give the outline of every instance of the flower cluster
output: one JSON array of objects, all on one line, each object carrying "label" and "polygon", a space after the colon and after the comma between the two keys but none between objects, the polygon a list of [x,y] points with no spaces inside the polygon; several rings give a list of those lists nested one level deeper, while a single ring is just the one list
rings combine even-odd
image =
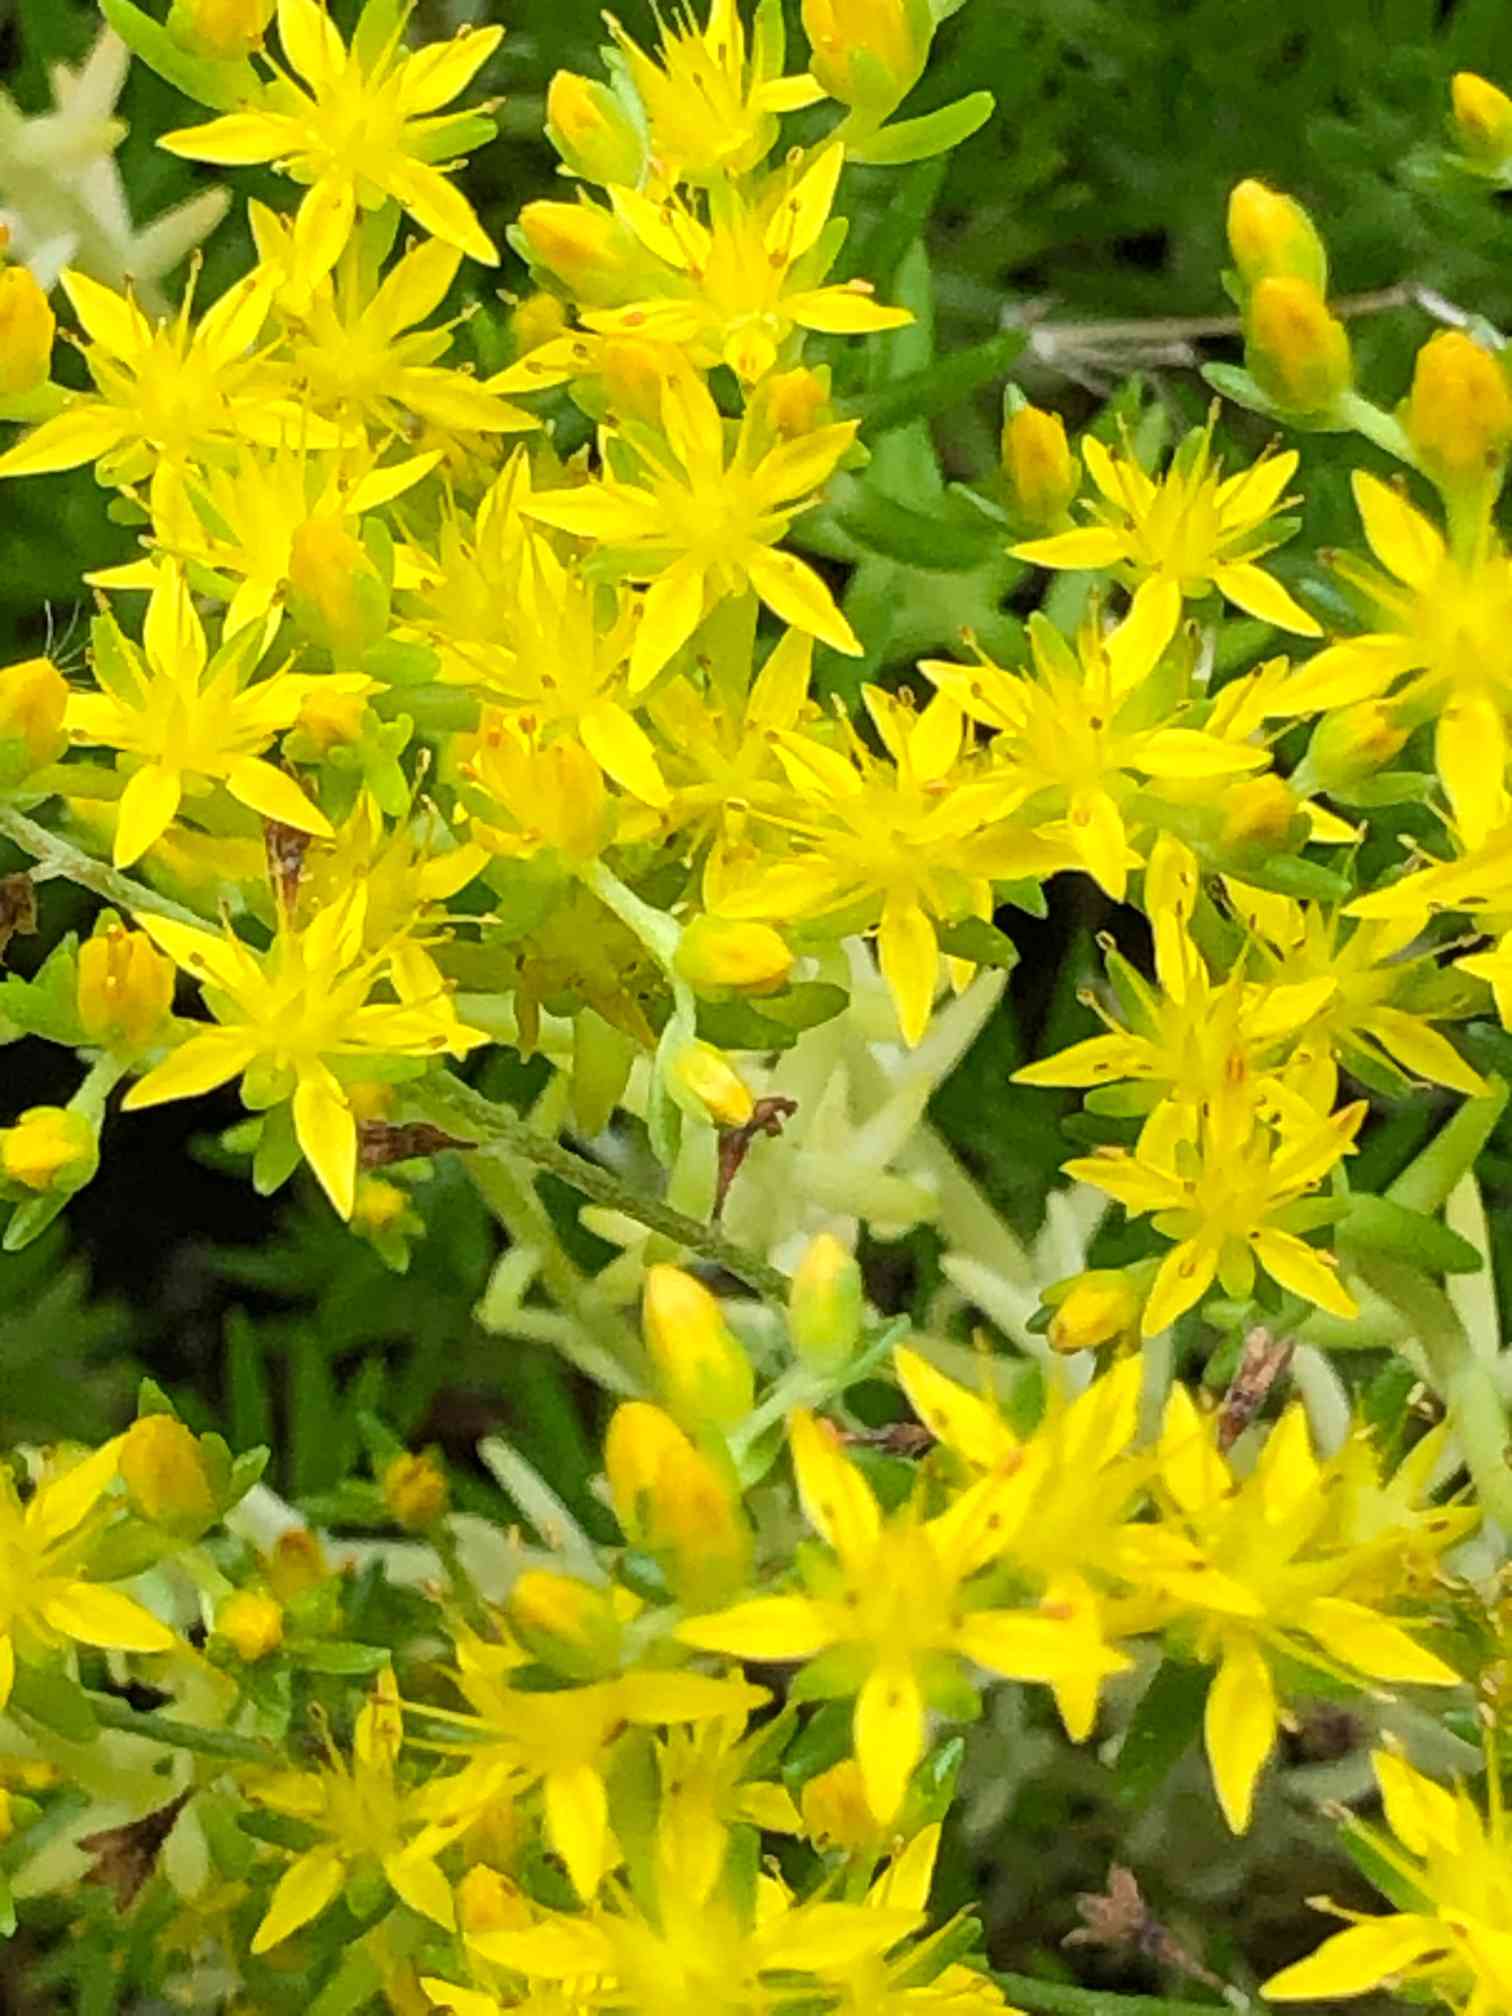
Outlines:
[{"label": "flower cluster", "polygon": [[[494,1465],[540,1545],[452,1513],[445,1470],[364,1417],[374,1476],[347,1484],[339,1522],[399,1529],[420,1584],[353,1572],[311,1528],[260,1529],[259,1462],[185,1426],[150,1387],[139,1420],[96,1452],[19,1450],[0,1485],[0,1900],[45,1892],[59,1834],[98,1846],[122,1895],[157,1884],[157,1990],[260,2009],[498,2012],[853,2016],[1003,2009],[969,1918],[930,1925],[930,1886],[967,1722],[994,1685],[1043,1689],[1068,1738],[1136,1748],[1147,1700],[1204,1748],[1227,1827],[1243,1834],[1279,1733],[1307,1699],[1501,1701],[1502,1599],[1463,1562],[1512,1528],[1494,1311],[1473,1169],[1507,1098],[1493,1071],[1512,1027],[1512,559],[1496,515],[1512,437],[1512,379],[1462,328],[1429,337],[1394,413],[1361,393],[1317,230],[1290,197],[1241,182],[1227,216],[1246,363],[1208,371],[1220,395],[1302,433],[1361,434],[1403,471],[1353,476],[1365,543],[1314,572],[1288,551],[1303,450],[1223,446],[1219,405],[1177,441],[1131,400],[1082,434],[1010,394],[999,468],[928,511],[874,481],[879,445],[934,398],[889,361],[930,319],[923,291],[845,265],[847,171],[943,152],[988,116],[985,94],[899,120],[947,6],[922,0],[803,0],[808,67],[791,67],[776,0],[669,15],[651,48],[612,21],[605,79],[557,74],[545,113],[573,199],[531,202],[497,239],[462,189],[464,160],[496,132],[484,89],[502,28],[416,44],[399,0],[365,0],[348,40],[319,0],[175,0],[166,22],[114,5],[140,56],[215,115],[162,139],[188,161],[274,167],[294,199],[247,207],[255,264],[211,302],[193,277],[176,311],[72,265],[60,277],[88,383],[53,382],[54,311],[27,268],[0,269],[0,479],[91,467],[139,550],[85,576],[99,599],[84,668],[42,656],[0,670],[0,832],[115,905],[0,992],[4,1033],[44,1036],[81,1059],[78,1091],[0,1128],[6,1249],[33,1239],[99,1169],[115,1115],[236,1085],[247,1117],[223,1137],[267,1195],[306,1165],[336,1213],[398,1269],[426,1227],[407,1186],[459,1150],[511,1236],[486,1304],[608,1389],[601,1482],[620,1540],[595,1546],[516,1451]],[[1111,919],[1081,1001],[1103,1027],[1018,1070],[1020,1085],[1082,1091],[1066,1175],[1123,1208],[1101,1264],[1043,1282],[924,1124],[925,1106],[1019,956],[1000,919],[1047,912],[1047,885]],[[1352,1927],[1270,1984],[1276,1996],[1351,1993],[1405,1975],[1481,2016],[1512,1994],[1501,1764],[1489,1742],[1485,1817],[1384,1748],[1376,1760],[1403,1912]],[[948,577],[958,541],[1039,606],[896,669],[837,563],[922,538]],[[972,1228],[941,1269],[1041,1365],[973,1382],[961,1305],[907,1337],[872,1313],[851,1244],[954,1209]],[[595,1193],[624,1256],[587,1279],[517,1170],[533,1162]],[[1351,1404],[1324,1348],[1400,1352],[1438,1425]],[[1512,101],[1469,77],[1454,89],[1463,170],[1512,178]],[[1405,1169],[1358,1187],[1379,1104],[1461,1101]],[[528,1117],[488,1101],[450,1068],[498,1048],[552,1067]],[[615,1127],[617,1157],[658,1165],[652,1197],[562,1145]],[[693,1252],[758,1290],[722,1300],[673,1260]],[[129,1813],[81,1838],[73,1776]],[[506,320],[484,288],[508,254],[530,277]],[[743,1164],[766,1150],[770,1209],[742,1208]],[[17,876],[3,886],[7,936],[36,898]],[[1293,1351],[1302,1393],[1259,1420]],[[914,1418],[867,1429],[879,1389]]]}]

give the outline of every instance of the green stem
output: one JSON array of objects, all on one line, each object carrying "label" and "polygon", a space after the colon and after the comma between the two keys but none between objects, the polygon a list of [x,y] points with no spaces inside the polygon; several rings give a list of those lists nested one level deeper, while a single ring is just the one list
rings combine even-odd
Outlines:
[{"label": "green stem", "polygon": [[476,1140],[484,1150],[514,1156],[552,1174],[582,1194],[632,1218],[710,1264],[724,1269],[778,1308],[785,1308],[790,1284],[787,1276],[759,1256],[729,1240],[723,1233],[633,1189],[605,1169],[531,1129],[517,1114],[491,1101],[448,1074],[438,1073],[409,1089],[409,1097],[424,1117],[457,1137]]},{"label": "green stem", "polygon": [[0,832],[35,859],[45,876],[63,876],[123,909],[135,913],[148,912],[203,929],[209,928],[201,916],[90,856],[8,804],[0,806]]},{"label": "green stem", "polygon": [[860,420],[861,433],[875,435],[947,410],[984,384],[1007,374],[1028,343],[1027,332],[1013,329],[900,378],[873,392],[843,403],[842,417]]},{"label": "green stem", "polygon": [[1491,1077],[1486,1096],[1466,1101],[1433,1139],[1394,1180],[1384,1194],[1389,1201],[1419,1213],[1430,1214],[1441,1208],[1464,1175],[1470,1170],[1506,1107],[1510,1088],[1500,1079]]},{"label": "green stem", "polygon": [[234,1763],[248,1763],[271,1767],[280,1763],[279,1753],[263,1742],[227,1731],[203,1728],[167,1717],[155,1711],[139,1711],[112,1697],[91,1693],[88,1698],[95,1721],[101,1726],[158,1743]]},{"label": "green stem", "polygon": [[1085,1988],[1077,1985],[1044,1981],[1018,1974],[993,1972],[990,1978],[1003,1990],[1011,2003],[1026,2011],[1042,2012],[1042,2016],[1213,2016],[1213,2010],[1224,2005],[1215,2002],[1197,2003],[1144,1995],[1127,1995]]},{"label": "green stem", "polygon": [[1507,1414],[1488,1363],[1476,1355],[1457,1312],[1442,1289],[1408,1264],[1372,1255],[1357,1262],[1363,1278],[1407,1318],[1463,1454],[1482,1510],[1506,1531],[1512,1532],[1512,1469],[1508,1469],[1509,1441]]}]

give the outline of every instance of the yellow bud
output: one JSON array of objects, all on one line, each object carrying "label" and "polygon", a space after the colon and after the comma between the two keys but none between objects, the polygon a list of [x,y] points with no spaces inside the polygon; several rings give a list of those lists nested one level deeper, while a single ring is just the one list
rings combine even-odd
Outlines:
[{"label": "yellow bud", "polygon": [[679,355],[670,345],[654,344],[638,338],[621,336],[604,340],[600,355],[600,369],[611,406],[618,417],[638,419],[652,425],[660,425],[663,392]]},{"label": "yellow bud", "polygon": [[860,1768],[854,1758],[848,1758],[805,1782],[801,1795],[801,1809],[806,1833],[819,1850],[838,1850],[849,1855],[877,1849],[881,1844],[881,1830],[868,1804]]},{"label": "yellow bud", "polygon": [[1461,330],[1447,329],[1434,334],[1418,351],[1405,417],[1406,430],[1423,469],[1442,486],[1459,487],[1496,475],[1512,440],[1512,391],[1501,363]]},{"label": "yellow bud", "polygon": [[548,88],[546,133],[571,173],[600,185],[638,185],[644,166],[644,145],[640,134],[621,102],[609,88],[565,69],[555,74]]},{"label": "yellow bud", "polygon": [[1002,433],[1001,449],[1004,474],[1012,500],[1023,520],[1035,527],[1048,526],[1062,519],[1079,486],[1080,469],[1070,450],[1062,417],[1023,402],[1007,416]]},{"label": "yellow bud", "polygon": [[12,265],[0,268],[0,397],[12,398],[35,390],[48,379],[56,324],[54,314],[39,283],[24,266]]},{"label": "yellow bud", "polygon": [[130,930],[117,921],[87,940],[79,949],[77,965],[77,1012],[82,1029],[92,1042],[138,1049],[149,1043],[161,1028],[172,1008],[176,970],[172,961],[158,951],[145,932]]},{"label": "yellow bud", "polygon": [[1096,1347],[1134,1331],[1144,1300],[1123,1270],[1089,1270],[1046,1291],[1044,1301],[1054,1312],[1048,1331],[1049,1342],[1056,1351],[1072,1353]]},{"label": "yellow bud", "polygon": [[1285,851],[1295,839],[1299,816],[1298,800],[1285,781],[1271,773],[1226,785],[1221,804],[1220,845],[1247,853]]},{"label": "yellow bud", "polygon": [[38,1192],[61,1190],[71,1193],[90,1178],[97,1163],[97,1142],[94,1128],[84,1115],[64,1108],[43,1106],[24,1111],[15,1125],[0,1131],[0,1167],[6,1178]]},{"label": "yellow bud", "polygon": [[626,298],[626,281],[639,262],[631,235],[612,213],[594,204],[539,201],[525,205],[517,221],[531,262],[559,278],[577,299],[591,305],[608,306]]},{"label": "yellow bud", "polygon": [[811,1241],[793,1276],[788,1315],[789,1334],[796,1354],[815,1369],[826,1373],[836,1371],[853,1357],[861,1332],[864,1299],[860,1269],[852,1254],[830,1233],[819,1234]]},{"label": "yellow bud", "polygon": [[422,1531],[432,1526],[446,1513],[449,1503],[449,1488],[446,1474],[430,1454],[411,1454],[406,1452],[394,1457],[384,1469],[381,1485],[385,1506],[395,1522],[407,1530]]},{"label": "yellow bud", "polygon": [[826,377],[805,366],[769,376],[762,387],[767,418],[776,433],[786,439],[798,438],[813,431],[831,397]]},{"label": "yellow bud", "polygon": [[402,1187],[379,1178],[365,1175],[359,1179],[353,1209],[353,1224],[371,1231],[381,1231],[397,1223],[408,1212],[410,1201],[408,1194]]},{"label": "yellow bud", "polygon": [[197,1437],[180,1421],[165,1412],[141,1416],[126,1433],[120,1447],[119,1472],[135,1510],[154,1523],[203,1526],[214,1514],[215,1502]]},{"label": "yellow bud", "polygon": [[1327,257],[1323,243],[1305,210],[1295,200],[1255,179],[1246,179],[1237,184],[1230,196],[1227,215],[1228,244],[1236,267],[1247,289],[1269,277],[1288,277],[1304,281],[1321,297],[1327,290]]},{"label": "yellow bud", "polygon": [[295,529],[291,538],[288,576],[291,612],[316,640],[338,656],[353,656],[383,635],[387,618],[387,597],[383,582],[362,543],[337,515],[317,513]]},{"label": "yellow bud", "polygon": [[709,1425],[728,1429],[746,1417],[754,1401],[754,1376],[746,1352],[725,1323],[718,1299],[682,1269],[657,1263],[647,1270],[643,1308],[644,1335],[665,1403],[676,1420],[691,1431]]},{"label": "yellow bud", "polygon": [[533,1570],[518,1576],[508,1600],[509,1621],[523,1645],[546,1664],[574,1679],[591,1679],[613,1672],[618,1664],[621,1639],[620,1623],[609,1593],[569,1575]]},{"label": "yellow bud", "polygon": [[1458,138],[1466,156],[1478,165],[1499,169],[1512,155],[1512,99],[1495,86],[1473,72],[1463,71],[1454,76],[1451,87],[1452,110]]},{"label": "yellow bud", "polygon": [[811,46],[811,72],[829,95],[841,103],[860,108],[877,118],[896,107],[923,73],[933,33],[933,14],[927,0],[802,0],[802,22]]},{"label": "yellow bud", "polygon": [[621,1404],[612,1419],[605,1444],[605,1468],[617,1517],[628,1540],[658,1558],[677,1597],[686,1604],[703,1609],[727,1600],[742,1586],[750,1564],[751,1540],[735,1480],[692,1443],[666,1412],[650,1403],[636,1401]]},{"label": "yellow bud", "polygon": [[478,1863],[466,1872],[456,1887],[457,1918],[462,1932],[469,1938],[492,1932],[523,1930],[532,1922],[534,1914],[518,1887],[494,1869]]},{"label": "yellow bud", "polygon": [[280,1535],[265,1562],[266,1576],[273,1593],[282,1603],[287,1604],[318,1587],[332,1573],[319,1540],[308,1528],[295,1528]]},{"label": "yellow bud", "polygon": [[562,335],[567,328],[568,317],[565,305],[557,296],[544,292],[536,292],[523,299],[513,311],[509,326],[516,359]]},{"label": "yellow bud", "polygon": [[1325,714],[1313,733],[1305,760],[1309,789],[1341,790],[1373,774],[1401,750],[1408,738],[1408,730],[1399,723],[1396,710],[1384,702],[1370,699]]},{"label": "yellow bud", "polygon": [[357,742],[361,736],[367,705],[366,694],[335,690],[335,680],[322,680],[307,694],[300,707],[298,727],[324,754],[337,747]]},{"label": "yellow bud", "polygon": [[43,656],[0,669],[0,744],[17,744],[15,754],[5,759],[0,782],[19,783],[30,772],[56,760],[68,744],[63,725],[68,695],[67,684],[57,667]]},{"label": "yellow bud", "polygon": [[238,1590],[221,1604],[215,1614],[215,1633],[230,1643],[241,1660],[248,1664],[256,1663],[278,1649],[283,1640],[283,1609],[271,1596],[250,1590]]},{"label": "yellow bud", "polygon": [[680,1106],[721,1126],[741,1126],[751,1119],[755,1104],[750,1091],[721,1052],[712,1045],[694,1039],[675,1055],[667,1067],[668,1088]]},{"label": "yellow bud", "polygon": [[1285,275],[1260,279],[1251,296],[1246,317],[1247,364],[1264,393],[1278,405],[1304,415],[1326,412],[1353,384],[1353,366],[1348,335],[1342,323],[1330,314],[1320,293],[1306,280]]},{"label": "yellow bud", "polygon": [[793,964],[793,955],[777,931],[765,923],[736,921],[701,915],[692,920],[682,933],[675,959],[676,971],[702,994],[725,990],[752,995],[770,994],[785,986]]},{"label": "yellow bud", "polygon": [[239,61],[260,48],[275,10],[276,0],[175,0],[168,21],[169,32],[178,45],[194,55],[221,61]]}]

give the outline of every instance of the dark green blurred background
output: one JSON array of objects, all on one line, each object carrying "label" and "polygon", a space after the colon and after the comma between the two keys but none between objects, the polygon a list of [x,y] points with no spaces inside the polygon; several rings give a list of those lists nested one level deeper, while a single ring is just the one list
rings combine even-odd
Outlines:
[{"label": "dark green blurred background", "polygon": [[[849,170],[845,192],[858,271],[898,265],[897,219],[925,211],[941,353],[980,342],[1026,310],[1055,324],[1223,316],[1223,200],[1240,175],[1262,175],[1307,202],[1331,246],[1336,293],[1423,285],[1503,326],[1512,325],[1512,223],[1495,199],[1440,189],[1422,159],[1441,139],[1451,73],[1465,66],[1512,85],[1512,8],[1500,0],[971,0],[940,32],[937,62],[907,110],[922,111],[985,85],[998,96],[998,116],[943,170]],[[119,1423],[142,1369],[163,1379],[191,1418],[221,1424],[237,1446],[268,1437],[280,1451],[272,1480],[295,1494],[329,1487],[354,1461],[354,1397],[379,1405],[402,1434],[439,1439],[462,1464],[477,1434],[499,1426],[523,1441],[583,1515],[593,1407],[548,1355],[486,1337],[471,1317],[498,1246],[490,1221],[458,1169],[444,1168],[420,1195],[431,1230],[402,1280],[339,1227],[308,1183],[265,1204],[216,1157],[209,1137],[238,1113],[231,1098],[114,1122],[102,1176],[37,1247],[0,1261],[0,1437],[101,1433]],[[1000,1965],[1037,1968],[1076,1920],[1071,1893],[1098,1884],[1129,1823],[1103,1798],[1094,1755],[1071,1758],[1038,1723],[976,1738],[977,1858],[958,1852],[951,1879],[959,1896],[987,1896]],[[1103,911],[1061,887],[1054,924],[1027,935],[1013,999],[936,1105],[938,1120],[1022,1232],[1032,1232],[1063,1144],[1055,1098],[1008,1088],[1016,1062],[1076,1030],[1075,990]],[[1311,1823],[1271,1810],[1242,1852],[1219,1838],[1210,1798],[1179,1782],[1147,1843],[1160,1904],[1200,1915],[1214,1966],[1230,1944],[1261,1966],[1288,1960],[1308,1938],[1296,1899],[1339,1876]],[[416,17],[436,34],[469,20],[502,20],[510,32],[482,87],[504,95],[501,139],[475,158],[467,184],[497,242],[522,201],[567,190],[539,136],[546,80],[559,65],[593,72],[602,31],[594,0],[522,0],[510,7],[421,0]],[[0,493],[0,665],[33,654],[85,612],[78,576],[134,550],[86,473],[9,484]],[[1147,391],[1183,422],[1202,416],[1208,394],[1166,329],[1089,351],[1085,336],[1027,352],[1017,374],[1026,391],[1084,425],[1133,364],[1148,364]],[[881,677],[906,677],[909,649],[947,646],[960,617],[951,578],[875,560],[859,622]],[[0,79],[24,114],[46,105],[48,64],[81,57],[97,26],[85,0],[0,0]],[[120,166],[139,223],[212,178],[155,150],[152,135],[198,115],[140,68],[126,86]],[[1407,306],[1352,324],[1362,383],[1384,401],[1399,396],[1429,318]],[[980,481],[994,466],[1000,385],[939,421],[935,438],[947,476]],[[73,1089],[73,1061],[28,1039],[0,1051],[0,1120]],[[1314,436],[1303,444],[1310,539],[1352,534],[1340,446]],[[91,903],[55,882],[42,890],[42,934],[12,946],[13,970],[30,972],[64,929],[87,927]],[[901,1254],[875,1255],[874,1289],[905,1308],[929,1289],[934,1253],[922,1234]],[[246,265],[249,243],[235,212],[206,249],[207,299]],[[899,645],[866,630],[866,610],[888,602],[925,612]],[[625,26],[649,40],[649,9],[624,0]],[[1235,438],[1253,453],[1265,429],[1239,415]],[[1430,1123],[1430,1105],[1395,1122],[1398,1140]],[[532,1074],[499,1070],[493,1090],[520,1093]],[[508,253],[498,285],[522,289],[525,275]],[[1205,360],[1237,356],[1222,336],[1200,346]],[[237,190],[277,193],[273,178],[249,176]]]}]

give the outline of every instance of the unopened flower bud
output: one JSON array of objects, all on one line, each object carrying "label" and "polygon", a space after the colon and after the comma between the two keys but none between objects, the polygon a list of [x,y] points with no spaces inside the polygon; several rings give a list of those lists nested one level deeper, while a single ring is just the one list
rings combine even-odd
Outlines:
[{"label": "unopened flower bud", "polygon": [[765,412],[770,424],[778,435],[787,439],[799,438],[813,431],[830,399],[827,377],[807,367],[798,367],[788,371],[772,374],[762,386]]},{"label": "unopened flower bud", "polygon": [[467,1938],[493,1932],[523,1930],[532,1922],[533,1912],[519,1888],[494,1869],[484,1864],[476,1864],[466,1872],[456,1887],[457,1916],[460,1929]]},{"label": "unopened flower bud", "polygon": [[861,1332],[864,1303],[861,1271],[853,1255],[830,1233],[820,1233],[810,1243],[793,1276],[788,1313],[788,1330],[795,1353],[815,1370],[831,1374],[849,1362],[854,1355]]},{"label": "unopened flower bud", "polygon": [[278,1649],[283,1640],[283,1609],[271,1596],[256,1591],[238,1590],[225,1600],[216,1611],[214,1627],[216,1634],[227,1641],[245,1664],[254,1664]]},{"label": "unopened flower bud", "polygon": [[59,1191],[69,1195],[90,1179],[98,1162],[98,1147],[95,1129],[83,1113],[53,1106],[40,1106],[24,1111],[15,1125],[0,1131],[0,1169],[8,1180],[38,1192]]},{"label": "unopened flower bud", "polygon": [[152,1413],[136,1420],[122,1439],[118,1468],[134,1509],[154,1524],[201,1528],[215,1513],[215,1502],[198,1439],[183,1423],[169,1413]]},{"label": "unopened flower bud", "polygon": [[276,0],[173,0],[167,28],[175,43],[193,55],[227,62],[241,60],[260,48],[275,10]]},{"label": "unopened flower bud", "polygon": [[1071,1353],[1093,1348],[1134,1332],[1144,1300],[1123,1270],[1088,1270],[1045,1291],[1043,1300],[1053,1311],[1047,1338],[1056,1351]]},{"label": "unopened flower bud", "polygon": [[1443,488],[1480,483],[1497,472],[1512,441],[1512,389],[1502,363],[1461,330],[1447,329],[1433,335],[1418,352],[1404,419],[1411,444],[1425,472]]},{"label": "unopened flower bud", "polygon": [[802,0],[802,22],[811,46],[811,71],[830,97],[879,118],[893,111],[923,73],[933,33],[934,14],[928,0]]},{"label": "unopened flower bud", "polygon": [[517,1577],[508,1601],[508,1619],[522,1645],[555,1671],[575,1679],[589,1680],[612,1673],[618,1665],[621,1641],[621,1625],[610,1593],[569,1575],[531,1570]]},{"label": "unopened flower bud", "polygon": [[176,970],[171,960],[158,951],[146,934],[113,921],[81,945],[77,961],[77,1013],[82,1030],[92,1042],[138,1050],[148,1044],[159,1031],[172,1009]]},{"label": "unopened flower bud", "polygon": [[1247,855],[1285,851],[1295,842],[1302,821],[1296,796],[1285,781],[1272,773],[1227,784],[1221,804],[1220,846]]},{"label": "unopened flower bud", "polygon": [[554,294],[538,291],[521,300],[510,316],[509,329],[514,355],[517,359],[560,337],[568,326],[566,305]]},{"label": "unopened flower bud", "polygon": [[1512,157],[1512,98],[1474,72],[1465,71],[1455,74],[1451,87],[1452,110],[1458,140],[1469,162],[1486,169],[1503,169]]},{"label": "unopened flower bud", "polygon": [[289,572],[290,612],[315,641],[337,657],[352,657],[384,635],[388,619],[388,596],[382,579],[360,540],[338,516],[318,513],[296,528],[291,538]]},{"label": "unopened flower bud", "polygon": [[288,1604],[316,1588],[330,1576],[331,1571],[320,1542],[310,1528],[298,1527],[281,1534],[265,1560],[264,1567],[269,1586],[279,1601]]},{"label": "unopened flower bud", "polygon": [[1272,401],[1301,415],[1326,413],[1353,384],[1353,365],[1348,335],[1342,323],[1329,312],[1320,292],[1306,280],[1285,275],[1262,278],[1252,293],[1246,317],[1247,363],[1255,380]]},{"label": "unopened flower bud", "polygon": [[1001,441],[1003,471],[1011,500],[1024,522],[1035,529],[1049,526],[1061,521],[1080,484],[1080,468],[1069,447],[1062,417],[1020,400],[1005,420]]},{"label": "unopened flower bud", "polygon": [[641,178],[646,154],[641,135],[619,99],[610,88],[565,69],[555,73],[547,90],[547,135],[571,173],[595,184],[636,186]]},{"label": "unopened flower bud", "polygon": [[668,1089],[680,1107],[691,1114],[725,1127],[741,1126],[750,1120],[755,1107],[751,1092],[719,1049],[696,1039],[680,1049],[667,1066]]},{"label": "unopened flower bud", "polygon": [[621,336],[605,339],[600,352],[600,369],[611,408],[618,417],[637,419],[654,426],[660,423],[663,395],[676,355],[669,345],[654,344],[638,338]]},{"label": "unopened flower bud", "polygon": [[56,325],[54,314],[39,283],[25,266],[8,265],[0,269],[0,397],[10,398],[33,391],[48,380]]},{"label": "unopened flower bud", "polygon": [[1408,738],[1408,730],[1400,723],[1397,710],[1385,701],[1367,700],[1328,712],[1313,731],[1305,762],[1309,788],[1330,791],[1345,789],[1372,775],[1400,751]]},{"label": "unopened flower bud", "polygon": [[1227,234],[1231,254],[1242,281],[1251,290],[1266,278],[1286,277],[1303,281],[1321,298],[1327,291],[1327,255],[1321,239],[1305,210],[1294,199],[1250,177],[1237,184],[1230,196],[1227,213]]},{"label": "unopened flower bud", "polygon": [[394,1457],[384,1468],[381,1485],[385,1506],[396,1523],[407,1530],[420,1532],[430,1528],[446,1513],[449,1503],[449,1487],[446,1475],[434,1457],[424,1453],[414,1454],[406,1452]]},{"label": "unopened flower bud", "polygon": [[67,684],[58,668],[47,657],[38,657],[0,669],[0,785],[12,785],[61,756],[67,745],[64,722],[68,696]]},{"label": "unopened flower bud", "polygon": [[616,306],[631,297],[628,282],[641,263],[634,240],[626,227],[609,211],[595,204],[540,201],[525,205],[517,223],[529,261],[559,278],[575,299],[590,307]]},{"label": "unopened flower bud", "polygon": [[301,703],[297,727],[324,754],[335,748],[357,742],[361,738],[367,706],[365,693],[340,690],[336,680],[329,678],[320,681]]},{"label": "unopened flower bud", "polygon": [[754,995],[770,994],[784,986],[791,971],[794,957],[783,939],[770,925],[701,915],[692,920],[682,933],[675,959],[676,971],[699,993],[712,994],[724,991]]},{"label": "unopened flower bud", "polygon": [[696,1447],[663,1409],[639,1400],[620,1405],[611,1422],[605,1445],[605,1466],[617,1518],[628,1540],[660,1561],[676,1595],[683,1603],[702,1609],[729,1599],[742,1585],[750,1565],[751,1540],[736,1484],[704,1451]]},{"label": "unopened flower bud", "polygon": [[645,1338],[665,1403],[676,1420],[692,1431],[707,1425],[728,1429],[746,1417],[754,1400],[754,1376],[744,1348],[726,1325],[718,1300],[689,1274],[674,1266],[656,1263],[646,1273],[643,1316]]},{"label": "unopened flower bud", "polygon": [[368,1232],[381,1232],[398,1223],[410,1209],[409,1194],[400,1186],[376,1177],[365,1175],[359,1179],[353,1208],[352,1225]]}]

